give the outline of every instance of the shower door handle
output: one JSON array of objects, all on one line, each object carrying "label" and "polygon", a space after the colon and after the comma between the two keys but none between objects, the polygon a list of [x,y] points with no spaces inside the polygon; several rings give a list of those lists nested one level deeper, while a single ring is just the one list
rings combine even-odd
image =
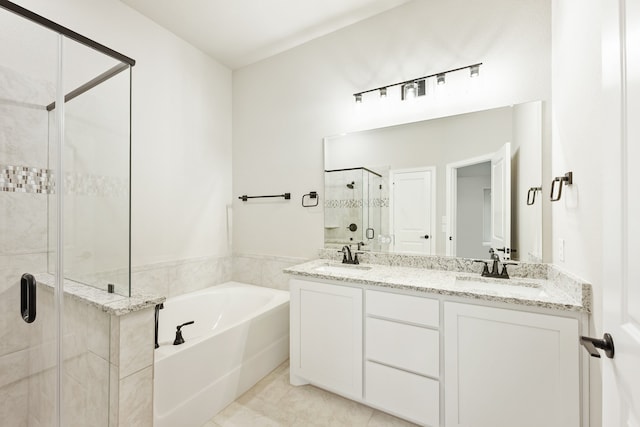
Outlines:
[{"label": "shower door handle", "polygon": [[31,323],[35,321],[36,315],[36,281],[33,275],[26,273],[21,276],[21,304],[20,309],[23,320],[27,323]]}]

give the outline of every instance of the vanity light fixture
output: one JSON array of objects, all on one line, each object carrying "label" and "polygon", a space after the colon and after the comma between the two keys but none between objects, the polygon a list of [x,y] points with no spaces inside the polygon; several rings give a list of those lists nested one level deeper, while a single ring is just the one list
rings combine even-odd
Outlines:
[{"label": "vanity light fixture", "polygon": [[466,69],[470,69],[470,77],[475,77],[479,76],[479,70],[482,62],[462,67],[432,74],[425,76],[412,79],[360,92],[354,94],[355,100],[357,103],[361,103],[363,94],[376,91],[379,91],[380,97],[384,99],[387,95],[387,89],[396,86],[401,86],[401,100],[410,99],[417,96],[422,96],[426,94],[426,80],[430,78],[435,77],[438,85],[444,84],[446,80],[446,74]]}]

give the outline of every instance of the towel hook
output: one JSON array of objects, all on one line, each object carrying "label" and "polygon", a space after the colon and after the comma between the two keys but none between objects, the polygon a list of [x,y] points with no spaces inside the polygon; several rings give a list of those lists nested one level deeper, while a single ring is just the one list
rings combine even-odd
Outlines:
[{"label": "towel hook", "polygon": [[539,191],[542,191],[542,187],[532,187],[528,190],[527,197],[527,205],[533,205],[535,202],[536,193]]},{"label": "towel hook", "polygon": [[[556,176],[552,182],[551,189],[550,200],[553,202],[558,201],[561,199],[563,183],[566,185],[572,185],[573,181],[572,172],[568,172],[563,176],[557,177]],[[557,197],[554,198],[555,188],[557,182],[558,184],[558,188]]]}]

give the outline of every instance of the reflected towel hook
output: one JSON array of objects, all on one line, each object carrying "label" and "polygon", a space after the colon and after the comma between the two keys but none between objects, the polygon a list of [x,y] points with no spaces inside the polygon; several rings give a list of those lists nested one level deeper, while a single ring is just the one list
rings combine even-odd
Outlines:
[{"label": "reflected towel hook", "polygon": [[527,198],[527,205],[533,205],[535,202],[536,193],[539,191],[541,192],[542,191],[542,187],[532,187],[528,189]]},{"label": "reflected towel hook", "polygon": [[[572,172],[568,172],[563,176],[559,177],[555,177],[553,181],[552,180],[550,199],[553,202],[561,200],[562,190],[563,184],[568,185],[572,185],[573,181]],[[556,183],[558,183],[558,188],[557,197],[554,198]]]}]

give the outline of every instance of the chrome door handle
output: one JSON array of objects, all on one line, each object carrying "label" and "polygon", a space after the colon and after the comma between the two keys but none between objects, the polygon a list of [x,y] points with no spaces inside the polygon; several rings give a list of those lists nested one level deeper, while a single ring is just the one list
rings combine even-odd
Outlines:
[{"label": "chrome door handle", "polygon": [[419,236],[419,238],[428,239],[431,237],[429,235],[425,235],[423,236]]}]

